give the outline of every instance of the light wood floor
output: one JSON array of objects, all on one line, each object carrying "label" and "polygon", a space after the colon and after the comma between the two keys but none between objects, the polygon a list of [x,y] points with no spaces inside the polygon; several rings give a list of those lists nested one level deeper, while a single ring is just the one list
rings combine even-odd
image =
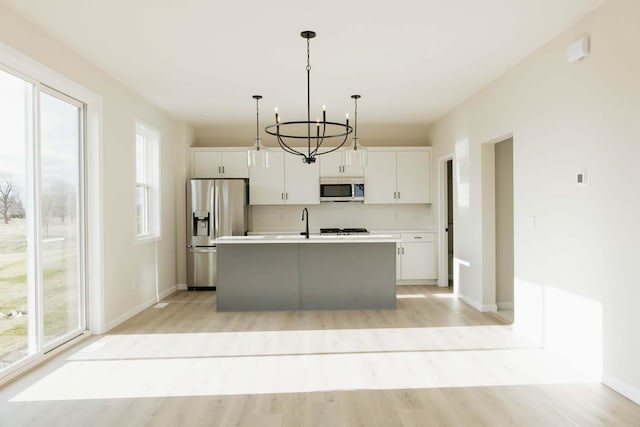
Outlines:
[{"label": "light wood floor", "polygon": [[514,335],[511,326],[495,315],[484,314],[451,297],[449,290],[428,286],[400,287],[397,310],[375,311],[216,313],[214,292],[179,292],[167,298],[166,308],[150,308],[105,335],[89,339],[0,390],[0,425],[14,426],[400,426],[607,425],[640,426],[640,407],[597,382],[568,363],[554,358],[535,345]]}]

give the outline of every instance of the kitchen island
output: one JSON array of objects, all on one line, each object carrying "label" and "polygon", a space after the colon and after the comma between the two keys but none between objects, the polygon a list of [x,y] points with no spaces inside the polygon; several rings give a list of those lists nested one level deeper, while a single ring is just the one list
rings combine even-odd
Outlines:
[{"label": "kitchen island", "polygon": [[295,235],[276,236],[242,236],[224,237],[217,240],[218,263],[217,306],[218,311],[307,310],[396,309],[396,239],[386,235],[346,236],[334,236],[312,235],[309,239]]}]

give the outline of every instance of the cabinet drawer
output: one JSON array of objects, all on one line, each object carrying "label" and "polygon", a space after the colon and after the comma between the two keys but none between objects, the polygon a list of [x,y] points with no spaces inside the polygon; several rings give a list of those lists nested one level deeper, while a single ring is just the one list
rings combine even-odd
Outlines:
[{"label": "cabinet drawer", "polygon": [[401,238],[403,242],[435,242],[434,233],[402,233]]}]

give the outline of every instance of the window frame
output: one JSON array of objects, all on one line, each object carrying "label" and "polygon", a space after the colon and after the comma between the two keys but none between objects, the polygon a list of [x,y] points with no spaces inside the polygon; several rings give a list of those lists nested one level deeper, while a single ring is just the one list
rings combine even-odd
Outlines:
[{"label": "window frame", "polygon": [[[134,208],[135,212],[134,229],[135,243],[155,242],[161,239],[160,178],[160,155],[161,133],[157,128],[142,121],[135,119],[135,126],[134,142],[135,162]],[[139,232],[140,215],[138,211],[139,191],[143,190],[142,217],[142,233]],[[140,163],[138,148],[139,137],[142,137],[142,159]],[[139,166],[143,169],[142,174],[138,171]]]}]

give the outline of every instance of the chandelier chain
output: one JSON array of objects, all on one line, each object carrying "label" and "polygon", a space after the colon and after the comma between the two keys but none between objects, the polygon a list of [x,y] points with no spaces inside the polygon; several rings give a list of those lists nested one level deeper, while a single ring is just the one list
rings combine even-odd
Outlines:
[{"label": "chandelier chain", "polygon": [[310,61],[310,41],[311,40],[307,39],[307,63],[306,70],[309,71],[311,70]]}]

